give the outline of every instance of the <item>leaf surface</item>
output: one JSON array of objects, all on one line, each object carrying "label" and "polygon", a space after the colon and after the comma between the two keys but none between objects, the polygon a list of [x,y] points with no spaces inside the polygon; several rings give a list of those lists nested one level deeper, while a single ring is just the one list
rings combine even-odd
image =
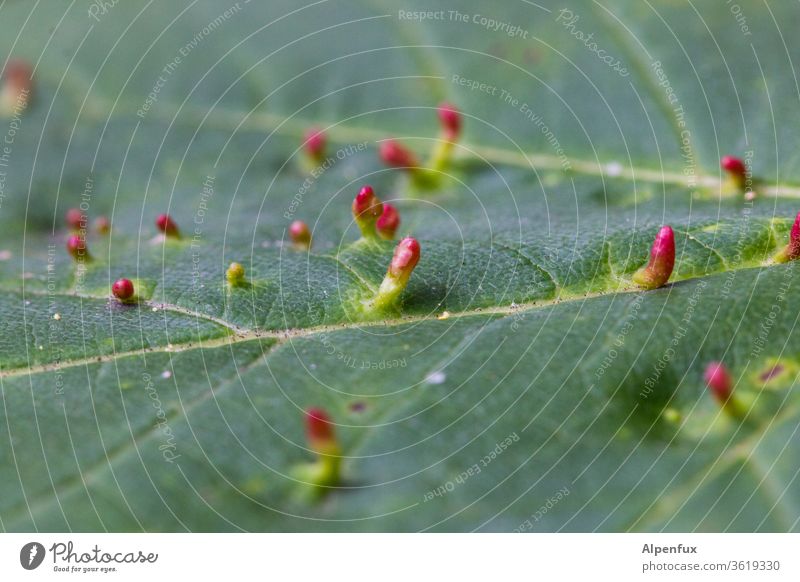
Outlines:
[{"label": "leaf surface", "polygon": [[[559,3],[408,2],[403,8],[381,0],[218,4],[209,0],[160,4],[122,2],[93,15],[84,6],[42,7],[14,1],[0,6],[0,52],[36,63],[36,101],[20,118],[4,119],[0,133],[12,141],[2,183],[0,252],[0,523],[6,531],[342,531],[688,531],[797,531],[800,524],[797,301],[796,265],[775,265],[771,256],[786,244],[797,208],[798,86],[793,70],[800,48],[788,30],[798,19],[797,8],[740,0],[748,30],[725,8],[676,2],[570,1]],[[353,195],[366,182],[402,213],[401,234],[419,238],[423,254],[396,311],[377,315],[364,310],[386,272],[394,243],[360,241],[349,210]],[[465,132],[446,174],[432,191],[416,189],[403,172],[382,167],[375,152],[382,139],[399,138],[423,158],[437,141],[436,104],[452,100],[465,114]],[[313,501],[296,469],[314,458],[303,435],[303,409],[321,406],[333,416],[344,457],[342,486]],[[643,293],[631,283],[662,223],[675,228],[677,259],[670,285]],[[83,203],[91,216],[109,215],[113,232],[88,238],[91,260],[77,265],[64,251],[63,213]],[[732,419],[709,395],[701,377],[708,362],[720,360],[732,371],[746,415]],[[726,193],[717,160],[729,152],[746,158],[757,180],[754,203]],[[329,161],[312,170],[302,154],[302,134],[312,126],[326,129]],[[286,230],[294,218],[308,222],[315,238],[311,254],[288,245]],[[134,279],[140,301],[124,306],[108,297],[111,283],[122,276]],[[163,241],[152,224],[166,210],[177,220],[183,238]],[[231,260],[245,265],[247,285],[232,289],[224,280]]]}]

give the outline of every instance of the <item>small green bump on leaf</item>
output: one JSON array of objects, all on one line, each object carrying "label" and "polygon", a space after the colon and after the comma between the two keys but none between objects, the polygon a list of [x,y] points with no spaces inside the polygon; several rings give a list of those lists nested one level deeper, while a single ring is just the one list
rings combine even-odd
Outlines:
[{"label": "small green bump on leaf", "polygon": [[232,262],[226,272],[226,278],[228,283],[233,287],[237,287],[243,285],[245,282],[245,269],[239,262]]}]

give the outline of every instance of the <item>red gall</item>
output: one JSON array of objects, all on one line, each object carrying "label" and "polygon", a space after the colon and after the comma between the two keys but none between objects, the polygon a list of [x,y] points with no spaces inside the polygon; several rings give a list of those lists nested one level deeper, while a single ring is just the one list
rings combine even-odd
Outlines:
[{"label": "red gall", "polygon": [[325,133],[320,128],[312,128],[307,131],[305,135],[305,151],[310,159],[318,163],[324,159],[327,140]]},{"label": "red gall", "polygon": [[365,185],[361,189],[356,196],[352,204],[352,211],[354,219],[363,237],[373,239],[377,237],[376,225],[383,212],[383,204],[375,194],[371,186]]},{"label": "red gall", "polygon": [[463,116],[455,106],[449,103],[442,103],[438,108],[438,114],[442,130],[441,136],[432,153],[428,165],[431,170],[428,180],[436,181],[438,176],[445,172],[451,161],[455,142],[459,139],[462,127],[462,122]]},{"label": "red gall", "polygon": [[86,217],[84,213],[77,208],[69,208],[65,214],[65,222],[70,230],[78,231],[86,228]]},{"label": "red gall", "polygon": [[438,115],[442,128],[443,138],[449,141],[456,141],[460,135],[462,123],[462,116],[459,110],[453,104],[445,102],[439,105],[438,110]]},{"label": "red gall", "polygon": [[407,285],[409,279],[420,258],[421,249],[417,240],[411,237],[406,237],[400,241],[396,247],[386,275],[380,286],[377,294],[372,303],[373,307],[380,310],[392,307],[396,304],[400,295]]},{"label": "red gall", "polygon": [[327,412],[320,408],[311,408],[306,411],[306,422],[307,436],[310,448],[316,452],[323,452],[334,446],[336,441],[334,431],[334,426]]},{"label": "red gall", "polygon": [[95,231],[100,234],[105,235],[109,233],[111,229],[111,225],[109,219],[104,216],[100,216],[95,219],[94,224]]},{"label": "red gall", "polygon": [[400,216],[396,208],[392,205],[388,203],[383,203],[383,211],[376,223],[377,232],[380,237],[386,240],[390,240],[394,239],[397,230],[400,224]]},{"label": "red gall", "polygon": [[122,302],[130,301],[134,297],[135,291],[134,286],[131,280],[125,278],[121,278],[114,282],[111,289],[114,296],[115,297]]},{"label": "red gall", "polygon": [[289,228],[289,235],[292,242],[297,248],[304,249],[310,249],[312,240],[311,232],[306,223],[300,220],[293,221]]},{"label": "red gall", "polygon": [[774,256],[774,260],[779,263],[783,263],[797,259],[800,255],[800,213],[798,213],[796,217],[790,233],[789,243]]},{"label": "red gall", "polygon": [[66,250],[75,260],[87,260],[89,256],[85,239],[83,236],[77,235],[72,235],[68,237],[66,244]]},{"label": "red gall", "polygon": [[323,489],[337,486],[341,480],[341,450],[335,435],[334,426],[330,417],[326,411],[320,408],[309,408],[305,414],[307,439],[310,448],[318,457],[316,463],[302,472],[301,477],[317,487]]},{"label": "red gall", "polygon": [[721,362],[712,362],[707,365],[704,374],[704,380],[707,386],[715,398],[721,403],[725,403],[731,398],[733,387],[733,379],[725,367]]},{"label": "red gall", "polygon": [[180,238],[180,232],[177,225],[168,214],[160,214],[156,219],[156,225],[159,231],[161,231],[167,237]]},{"label": "red gall", "polygon": [[388,166],[407,169],[419,168],[419,163],[415,154],[395,140],[390,139],[381,143],[379,150],[379,155],[382,161]]},{"label": "red gall", "polygon": [[28,62],[21,59],[10,59],[3,73],[2,80],[2,87],[0,91],[0,115],[8,117],[19,114],[27,108],[32,99],[33,87],[32,77],[33,73],[33,68]]},{"label": "red gall", "polygon": [[722,169],[738,179],[744,179],[746,175],[746,167],[744,162],[739,158],[732,156],[723,156],[720,163]]},{"label": "red gall", "polygon": [[674,232],[670,226],[663,226],[656,236],[652,247],[648,265],[638,270],[632,278],[635,283],[646,289],[656,289],[666,284],[673,271],[675,259],[675,247]]}]

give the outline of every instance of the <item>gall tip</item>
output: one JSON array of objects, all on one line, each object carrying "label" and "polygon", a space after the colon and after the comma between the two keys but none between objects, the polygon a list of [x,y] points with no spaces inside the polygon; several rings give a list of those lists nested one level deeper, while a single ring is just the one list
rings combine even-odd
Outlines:
[{"label": "gall tip", "polygon": [[663,226],[656,235],[652,246],[648,264],[633,275],[634,282],[646,289],[654,289],[665,285],[669,279],[674,268],[675,256],[675,242],[673,229],[669,226]]},{"label": "gall tip", "polygon": [[421,252],[420,246],[417,240],[411,237],[406,237],[400,241],[395,249],[393,257],[389,269],[389,273],[395,277],[403,277],[407,278],[411,273],[419,261]]},{"label": "gall tip", "polygon": [[324,410],[317,407],[306,409],[306,427],[308,440],[313,444],[330,443],[335,442],[334,426],[328,413]]},{"label": "gall tip", "polygon": [[382,161],[387,165],[400,168],[417,168],[419,165],[415,155],[408,149],[395,140],[390,139],[381,143],[379,150],[379,155]]},{"label": "gall tip", "polygon": [[87,251],[86,242],[84,237],[76,234],[68,237],[66,244],[66,248],[69,254],[75,259],[84,258],[88,255]]},{"label": "gall tip", "polygon": [[312,236],[309,228],[306,223],[300,220],[294,220],[289,227],[289,235],[292,242],[297,246],[303,248],[310,248]]},{"label": "gall tip", "polygon": [[395,207],[389,203],[385,203],[383,206],[383,211],[376,223],[376,228],[378,233],[381,238],[388,240],[394,239],[395,234],[400,224],[400,217],[399,213]]},{"label": "gall tip", "polygon": [[371,186],[365,185],[360,190],[354,199],[352,205],[352,211],[354,219],[360,230],[363,237],[368,238],[376,238],[376,223],[382,215],[384,210],[384,206],[380,200],[375,194]]},{"label": "gall tip", "polygon": [[307,154],[314,160],[320,160],[324,155],[327,139],[323,130],[319,128],[311,128],[306,132],[304,137],[305,141],[304,143]]},{"label": "gall tip", "polygon": [[720,162],[721,168],[730,174],[738,178],[743,178],[746,173],[746,167],[744,163],[740,158],[728,155],[722,157]]},{"label": "gall tip", "polygon": [[449,141],[455,141],[460,135],[462,124],[462,116],[459,110],[451,103],[445,102],[439,105],[438,110],[438,115],[445,137]]},{"label": "gall tip", "polygon": [[85,228],[86,222],[86,217],[80,209],[76,208],[69,208],[65,214],[65,222],[70,230],[77,231]]},{"label": "gall tip", "polygon": [[114,282],[111,289],[114,297],[123,302],[128,301],[133,298],[135,291],[132,281],[126,278],[121,278]]},{"label": "gall tip", "polygon": [[794,260],[800,257],[800,211],[796,217],[791,230],[788,244],[776,254],[774,258],[776,262],[782,263]]},{"label": "gall tip", "polygon": [[158,229],[160,231],[169,237],[179,237],[179,230],[176,224],[169,214],[163,213],[158,215],[155,222]]},{"label": "gall tip", "polygon": [[111,229],[111,224],[108,218],[104,216],[100,216],[95,219],[94,223],[94,227],[97,233],[104,235],[108,234]]},{"label": "gall tip", "polygon": [[720,402],[724,403],[728,401],[731,396],[733,388],[733,381],[731,376],[725,367],[721,362],[711,362],[706,367],[704,374],[704,380],[707,386],[715,398]]}]

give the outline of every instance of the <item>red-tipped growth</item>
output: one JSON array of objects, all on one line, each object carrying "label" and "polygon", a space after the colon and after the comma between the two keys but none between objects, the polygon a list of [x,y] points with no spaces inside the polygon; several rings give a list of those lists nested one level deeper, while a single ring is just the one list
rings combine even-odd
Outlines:
[{"label": "red-tipped growth", "polygon": [[379,154],[382,161],[389,166],[403,168],[416,168],[420,165],[415,155],[408,149],[395,140],[390,139],[381,143],[379,150]]},{"label": "red-tipped growth", "polygon": [[108,218],[104,216],[100,216],[95,219],[94,223],[94,227],[97,233],[105,235],[109,233],[111,228],[110,222]]},{"label": "red-tipped growth", "polygon": [[85,229],[86,223],[86,218],[82,211],[76,208],[70,208],[65,214],[65,221],[69,229],[75,231]]},{"label": "red-tipped growth", "polygon": [[176,224],[168,214],[160,214],[156,219],[156,225],[158,229],[168,237],[180,237],[180,232]]},{"label": "red-tipped growth", "polygon": [[371,303],[372,307],[380,311],[394,306],[402,292],[405,288],[412,273],[420,258],[421,250],[417,240],[408,236],[398,243],[386,274],[379,288],[377,295]]},{"label": "red-tipped growth", "polygon": [[381,238],[388,240],[394,239],[395,234],[400,224],[400,216],[396,208],[392,205],[386,202],[383,206],[383,211],[379,219],[377,220],[376,227],[378,233]]},{"label": "red-tipped growth", "polygon": [[732,156],[724,156],[721,160],[720,164],[722,169],[729,173],[730,175],[743,182],[746,175],[746,167],[743,161],[739,158]]},{"label": "red-tipped growth", "polygon": [[377,235],[376,228],[376,224],[383,213],[383,204],[375,194],[371,186],[365,185],[361,189],[355,198],[352,204],[352,211],[354,219],[360,230],[363,237],[368,238],[375,238]]},{"label": "red-tipped growth", "polygon": [[656,236],[652,246],[650,258],[648,265],[637,271],[633,276],[633,281],[646,289],[655,289],[666,284],[673,271],[675,259],[675,247],[674,232],[670,226],[663,226]]},{"label": "red-tipped growth", "polygon": [[307,131],[305,135],[305,150],[309,157],[316,162],[320,161],[324,158],[326,145],[327,141],[325,133],[320,128],[312,128]]},{"label": "red-tipped growth", "polygon": [[708,364],[704,373],[704,379],[709,389],[715,398],[723,404],[728,402],[732,394],[733,388],[733,379],[725,367],[721,362],[712,362]]},{"label": "red-tipped growth", "polygon": [[312,236],[310,230],[306,223],[300,220],[293,221],[289,228],[289,235],[292,242],[298,247],[307,249],[310,248]]},{"label": "red-tipped growth", "polygon": [[319,453],[326,453],[331,451],[331,449],[336,447],[336,442],[334,426],[327,412],[319,408],[311,408],[306,411],[306,425],[308,441],[311,449]]},{"label": "red-tipped growth", "polygon": [[32,77],[33,70],[31,65],[26,61],[19,59],[12,59],[8,63],[3,73],[3,80],[2,91],[0,94],[0,114],[10,115],[23,110],[27,107],[31,100],[33,88]]},{"label": "red-tipped growth", "polygon": [[66,246],[67,251],[75,260],[88,258],[88,253],[85,240],[81,235],[72,235],[67,239]]},{"label": "red-tipped growth", "polygon": [[112,285],[112,294],[118,299],[123,302],[128,301],[134,297],[135,290],[132,281],[125,278],[121,278]]},{"label": "red-tipped growth", "polygon": [[395,249],[392,261],[391,262],[387,274],[396,278],[403,278],[407,281],[420,258],[420,246],[417,240],[411,237],[407,237],[402,239]]},{"label": "red-tipped growth", "polygon": [[794,260],[800,257],[800,212],[796,217],[790,233],[790,239],[788,244],[775,255],[775,262],[787,262],[791,260]]},{"label": "red-tipped growth", "polygon": [[453,104],[447,103],[441,103],[438,108],[438,113],[443,132],[444,138],[448,141],[456,141],[460,135],[462,123],[462,116],[459,110]]}]

